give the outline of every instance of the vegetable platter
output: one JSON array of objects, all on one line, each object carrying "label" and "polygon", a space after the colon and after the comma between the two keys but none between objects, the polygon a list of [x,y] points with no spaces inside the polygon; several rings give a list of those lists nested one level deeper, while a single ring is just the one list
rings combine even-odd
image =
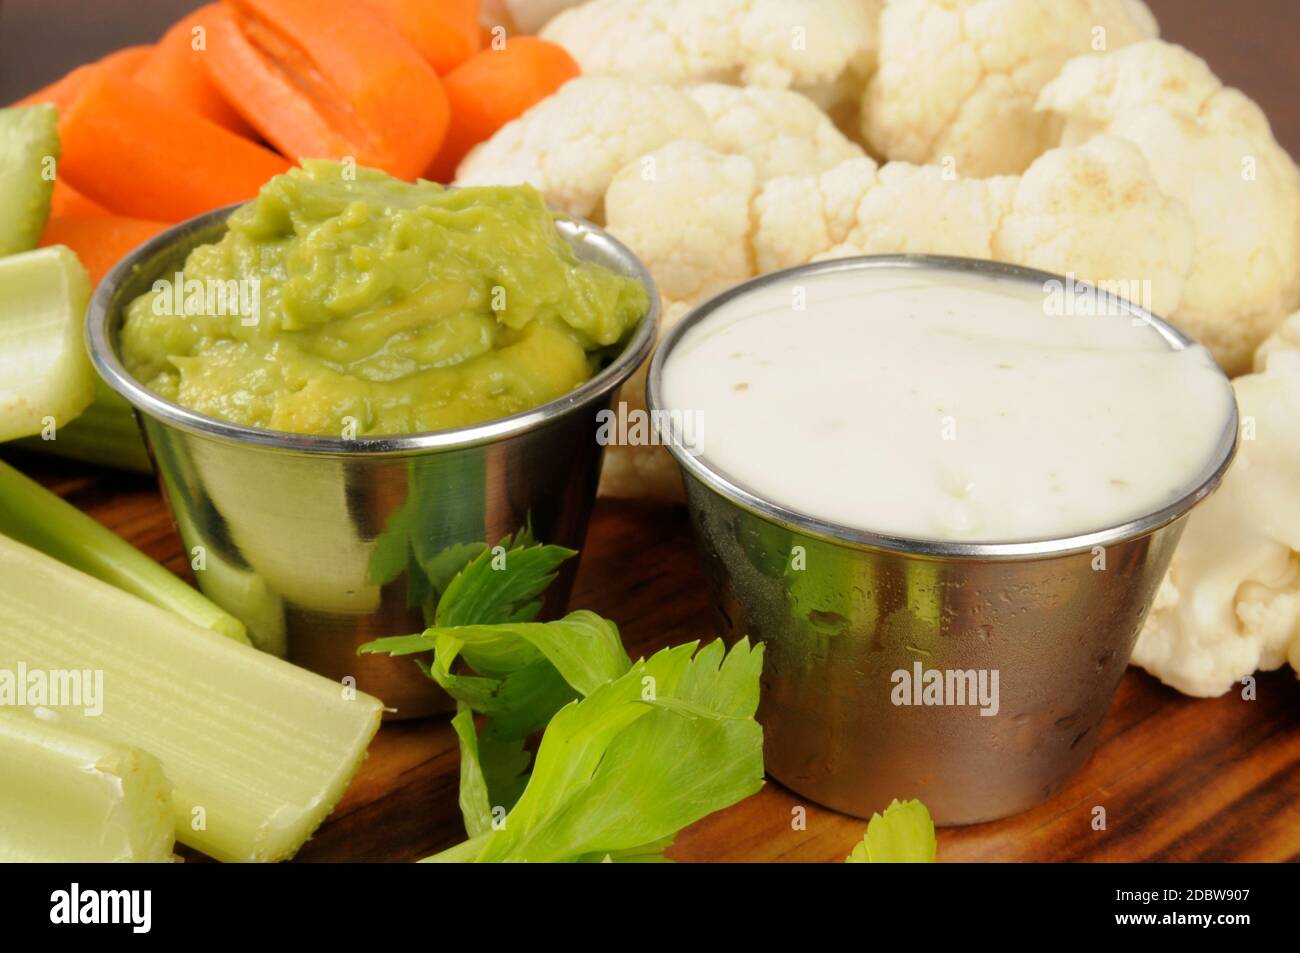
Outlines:
[{"label": "vegetable platter", "polygon": [[[1300,861],[1300,253],[1300,117],[1295,110],[1295,10],[1282,0],[1241,15],[1212,0],[800,0],[366,0],[334,18],[304,0],[223,0],[122,17],[138,46],[70,53],[64,74],[5,88],[0,124],[0,360],[0,486],[0,748],[18,768],[0,788],[0,860],[595,861]],[[534,434],[595,399],[637,416],[656,404],[657,371],[640,359],[706,302],[786,269],[863,256],[921,256],[1110,285],[1199,344],[1228,376],[1243,430],[1144,597],[1104,719],[1074,734],[1097,746],[1080,769],[1030,807],[955,826],[931,777],[851,817],[764,775],[763,702],[781,672],[771,644],[736,630],[736,592],[703,586],[720,572],[699,490],[663,446],[616,431],[597,467],[581,452],[533,452]],[[138,281],[164,258],[177,277],[252,288],[258,316],[159,311],[165,292]],[[370,526],[289,567],[295,506],[317,521]],[[303,619],[326,627],[361,618],[340,664],[301,654]],[[66,669],[104,680],[67,715],[43,694]],[[216,460],[222,440],[286,469],[255,487],[238,456]],[[559,512],[518,484],[521,471],[571,487]],[[996,744],[1035,752],[1041,725],[999,727]],[[244,202],[208,243],[182,226]],[[410,685],[442,708],[433,717],[404,717]],[[476,429],[445,467],[436,433]],[[406,688],[380,690],[357,672],[401,670]],[[846,618],[818,607],[807,618],[832,629]],[[442,251],[457,264],[423,283]],[[416,365],[428,378],[384,390]],[[357,454],[380,459],[358,483]],[[766,540],[745,551],[763,573]]]}]

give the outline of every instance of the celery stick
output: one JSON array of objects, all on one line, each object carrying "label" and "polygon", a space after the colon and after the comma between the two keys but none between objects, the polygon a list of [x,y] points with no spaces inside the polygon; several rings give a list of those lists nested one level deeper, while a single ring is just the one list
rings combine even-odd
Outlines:
[{"label": "celery stick", "polygon": [[177,840],[222,861],[261,861],[288,858],[301,846],[332,809],[359,768],[379,724],[383,706],[377,700],[186,621],[11,540],[0,538],[0,669],[16,670],[20,660],[31,670],[90,670],[103,672],[102,712],[95,717],[74,706],[58,709],[68,726],[105,741],[129,744],[155,755],[172,784]]},{"label": "celery stick", "polygon": [[31,107],[0,109],[0,255],[16,254],[35,247],[48,218],[54,181],[54,162],[59,157],[58,114],[54,106],[43,104]]},{"label": "celery stick", "polygon": [[88,515],[0,461],[0,532],[29,546],[186,619],[245,644],[250,644],[244,624]]},{"label": "celery stick", "polygon": [[94,401],[71,423],[57,429],[54,439],[26,438],[19,442],[24,449],[138,473],[152,473],[152,465],[130,405],[119,395],[97,378]]},{"label": "celery stick", "polygon": [[36,718],[28,713],[0,708],[0,761],[4,765],[0,788],[0,862],[67,862],[168,861],[172,856],[175,826],[170,785],[156,759],[133,747],[105,742]]},{"label": "celery stick", "polygon": [[91,290],[88,275],[74,254],[62,245],[0,258],[0,440],[7,440],[48,431],[51,422],[56,429],[74,420],[93,400],[95,376],[83,342],[84,317]]}]

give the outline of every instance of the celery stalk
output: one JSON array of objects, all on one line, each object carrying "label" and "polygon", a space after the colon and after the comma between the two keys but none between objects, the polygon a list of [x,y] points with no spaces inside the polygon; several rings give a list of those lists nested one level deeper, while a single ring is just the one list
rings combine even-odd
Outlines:
[{"label": "celery stalk", "polygon": [[23,437],[62,427],[80,414],[93,400],[95,376],[82,339],[85,313],[91,290],[88,275],[74,254],[62,245],[0,258],[0,441]]},{"label": "celery stalk", "polygon": [[34,437],[24,439],[18,444],[27,450],[139,473],[152,473],[152,465],[132,409],[129,403],[97,378],[93,402],[71,423],[57,429],[53,440]]},{"label": "celery stalk", "polygon": [[0,538],[0,670],[16,671],[19,663],[45,671],[89,670],[103,673],[102,712],[94,716],[75,706],[59,709],[65,725],[106,742],[131,744],[157,757],[174,788],[173,804],[177,840],[222,861],[259,861],[289,858],[332,810],[359,768],[380,721],[382,706],[377,700],[186,621],[11,540]]},{"label": "celery stalk", "polygon": [[249,645],[244,624],[82,511],[0,461],[0,532],[82,571],[204,627]]},{"label": "celery stalk", "polygon": [[0,256],[26,251],[36,246],[48,219],[53,188],[53,163],[60,155],[57,109],[48,103],[30,107],[0,109]]},{"label": "celery stalk", "polygon": [[105,742],[18,711],[0,709],[0,759],[4,766],[0,787],[0,862],[69,862],[165,861],[171,859],[174,835],[171,787],[156,759],[136,748]]}]

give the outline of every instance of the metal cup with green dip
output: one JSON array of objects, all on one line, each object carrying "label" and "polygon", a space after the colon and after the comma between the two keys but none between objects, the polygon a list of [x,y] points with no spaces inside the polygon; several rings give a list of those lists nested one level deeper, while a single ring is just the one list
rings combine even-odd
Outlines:
[{"label": "metal cup with green dip", "polygon": [[[92,298],[87,333],[92,358],[104,381],[133,405],[198,585],[206,595],[244,621],[258,646],[379,697],[402,719],[442,711],[448,700],[407,660],[355,653],[362,642],[424,629],[443,587],[478,553],[520,534],[578,550],[585,533],[602,462],[596,417],[652,348],[659,303],[651,277],[625,247],[587,222],[552,217],[531,189],[445,190],[330,163],[309,163],[271,182],[253,203],[200,216],[164,233],[120,262]],[[571,562],[548,592],[543,614],[562,612],[575,569]]]}]

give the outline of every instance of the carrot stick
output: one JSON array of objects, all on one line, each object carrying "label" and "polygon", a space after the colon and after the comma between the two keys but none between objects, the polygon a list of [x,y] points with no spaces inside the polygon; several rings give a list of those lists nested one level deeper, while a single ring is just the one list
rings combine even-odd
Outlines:
[{"label": "carrot stick", "polygon": [[441,76],[467,60],[481,49],[480,16],[480,0],[364,0],[385,16]]},{"label": "carrot stick", "polygon": [[296,85],[288,73],[280,69],[270,57],[251,43],[245,35],[238,15],[222,5],[215,13],[209,25],[210,57],[204,61],[215,84],[264,138],[292,158],[339,157],[349,154],[351,144],[344,134],[331,127],[326,117]]},{"label": "carrot stick", "polygon": [[579,74],[579,67],[567,51],[557,45],[535,37],[513,37],[501,49],[487,48],[447,74],[443,80],[451,110],[451,121],[443,148],[425,176],[436,181],[450,182],[462,158],[475,145],[489,138],[506,123],[516,118]]},{"label": "carrot stick", "polygon": [[93,283],[97,285],[112,267],[136,247],[170,227],[169,223],[106,215],[69,215],[50,218],[39,243],[42,247],[57,244],[67,245],[74,251],[89,274]]},{"label": "carrot stick", "polygon": [[447,100],[437,75],[395,27],[367,5],[350,6],[347,17],[323,16],[317,0],[229,0],[209,23],[209,51],[205,61],[220,91],[267,140],[288,156],[350,159],[410,179],[425,169],[440,148],[448,120]]},{"label": "carrot stick", "polygon": [[63,179],[56,177],[51,202],[50,217],[108,215],[108,211],[100,205],[77,191]]},{"label": "carrot stick", "polygon": [[70,107],[95,71],[103,70],[121,78],[129,79],[149,56],[153,48],[146,45],[130,47],[111,53],[94,63],[83,65],[74,69],[60,79],[12,104],[14,106],[27,106],[45,103],[55,105],[61,115]]},{"label": "carrot stick", "polygon": [[267,179],[288,169],[285,159],[185,110],[163,102],[139,85],[97,72],[66,116],[61,128],[62,154],[59,169],[75,188],[116,213],[149,220],[178,221],[227,204],[252,198]]},{"label": "carrot stick", "polygon": [[207,25],[218,5],[211,4],[195,11],[168,30],[133,76],[136,82],[167,100],[246,138],[253,138],[255,134],[250,126],[223,97],[212,80],[202,61],[207,49]]}]

